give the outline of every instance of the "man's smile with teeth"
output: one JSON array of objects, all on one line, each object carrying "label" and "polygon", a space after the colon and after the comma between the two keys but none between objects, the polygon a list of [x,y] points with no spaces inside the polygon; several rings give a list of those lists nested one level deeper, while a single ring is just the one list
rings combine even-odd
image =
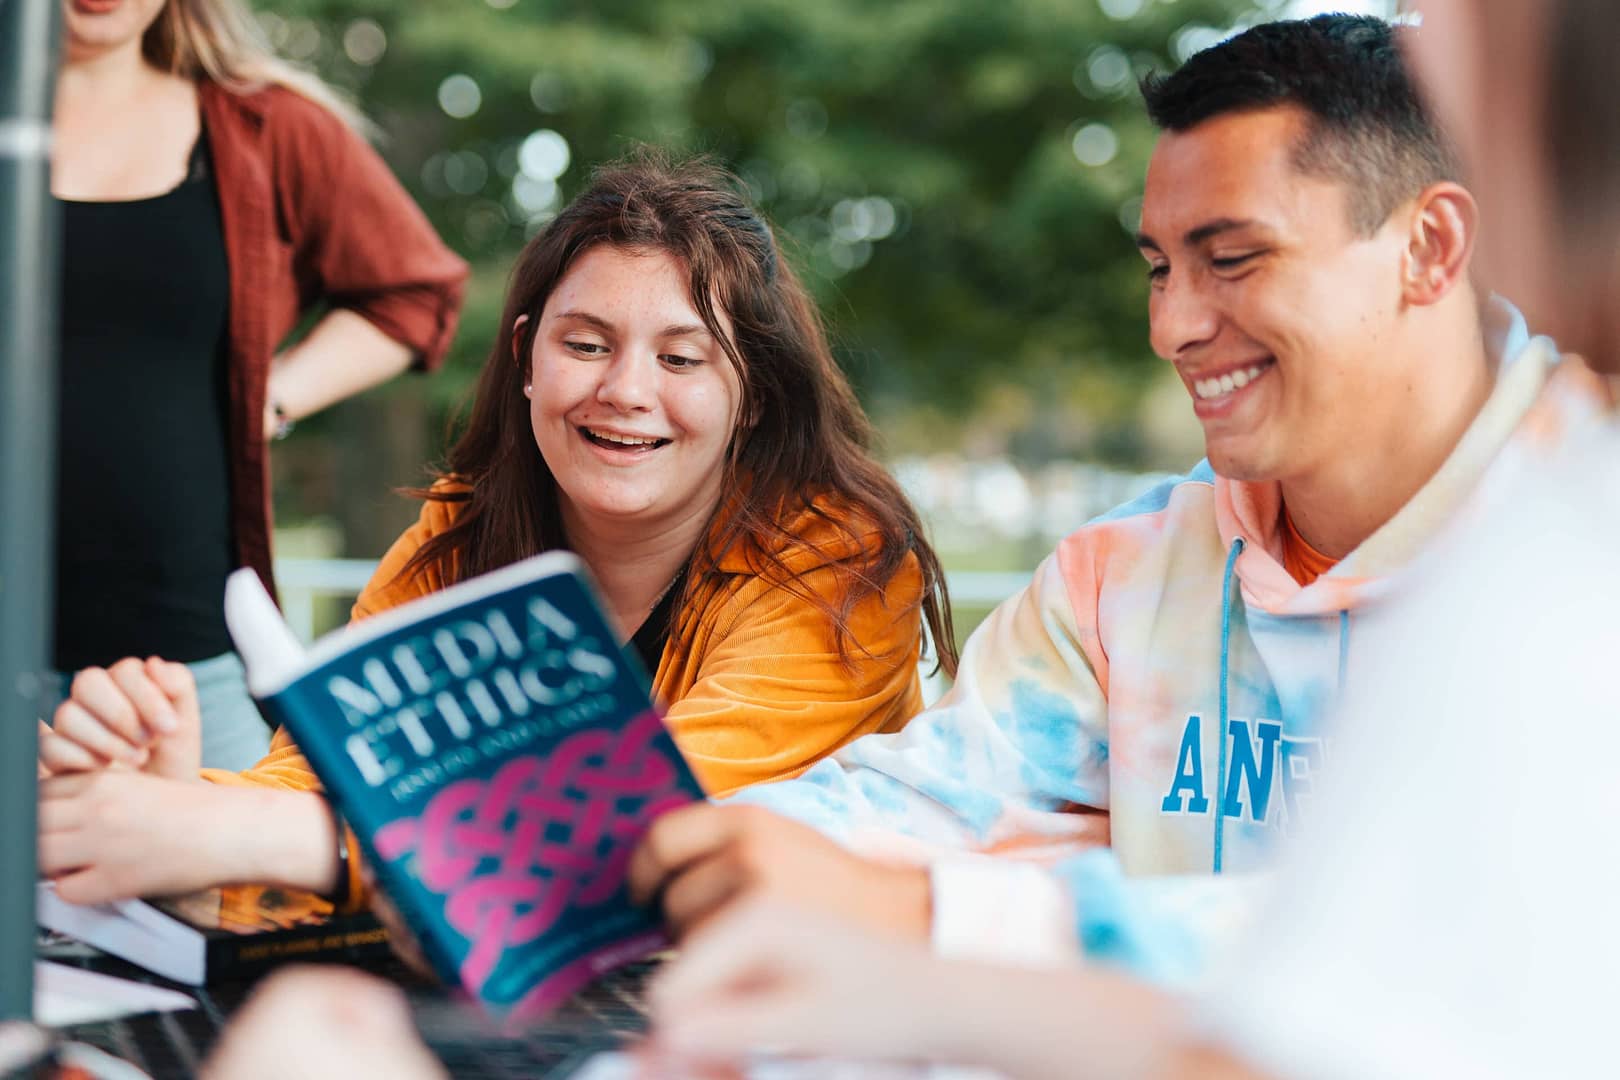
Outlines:
[{"label": "man's smile with teeth", "polygon": [[579,431],[591,441],[630,448],[655,447],[663,445],[670,440],[663,438],[621,434],[580,426]]},{"label": "man's smile with teeth", "polygon": [[1213,399],[1245,387],[1251,382],[1257,379],[1274,365],[1275,361],[1267,360],[1256,364],[1220,375],[1194,381],[1193,386],[1196,396],[1203,400]]}]

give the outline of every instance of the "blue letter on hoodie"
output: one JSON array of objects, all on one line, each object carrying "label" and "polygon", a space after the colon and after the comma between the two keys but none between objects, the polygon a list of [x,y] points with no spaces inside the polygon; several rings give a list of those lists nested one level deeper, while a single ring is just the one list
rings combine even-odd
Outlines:
[{"label": "blue letter on hoodie", "polygon": [[1282,726],[1276,722],[1256,721],[1256,729],[1259,740],[1259,759],[1257,763],[1255,745],[1250,736],[1248,721],[1230,720],[1231,756],[1229,770],[1221,813],[1227,818],[1237,818],[1243,815],[1241,791],[1244,784],[1248,787],[1252,811],[1251,820],[1265,822],[1274,781],[1277,745],[1281,736]]},{"label": "blue letter on hoodie", "polygon": [[[1204,814],[1208,809],[1209,801],[1205,794],[1202,774],[1201,719],[1197,714],[1188,717],[1178,757],[1177,772],[1171,788],[1161,803],[1161,813],[1183,813]],[[1190,792],[1190,800],[1184,797],[1183,791]]]}]

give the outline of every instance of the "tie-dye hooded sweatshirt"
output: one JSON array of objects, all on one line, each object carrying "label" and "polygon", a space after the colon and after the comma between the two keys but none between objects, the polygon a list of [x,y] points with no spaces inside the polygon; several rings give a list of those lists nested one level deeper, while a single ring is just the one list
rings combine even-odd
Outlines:
[{"label": "tie-dye hooded sweatshirt", "polygon": [[1088,935],[1085,861],[1064,861],[1095,845],[1111,845],[1127,878],[1256,871],[1269,865],[1275,845],[1308,813],[1314,786],[1333,759],[1333,740],[1323,723],[1335,694],[1357,674],[1359,613],[1447,522],[1465,524],[1491,487],[1490,471],[1516,439],[1551,440],[1600,416],[1593,380],[1575,363],[1559,365],[1550,341],[1530,338],[1509,308],[1492,342],[1498,380],[1482,410],[1436,475],[1381,528],[1314,583],[1301,587],[1282,567],[1279,487],[1217,477],[1206,464],[1079,528],[1039,566],[1029,586],[996,609],[968,640],[954,689],[898,733],[863,737],[796,779],[753,789],[737,797],[812,824],[865,854],[925,860],[932,866],[935,943],[944,951],[1044,960]]}]

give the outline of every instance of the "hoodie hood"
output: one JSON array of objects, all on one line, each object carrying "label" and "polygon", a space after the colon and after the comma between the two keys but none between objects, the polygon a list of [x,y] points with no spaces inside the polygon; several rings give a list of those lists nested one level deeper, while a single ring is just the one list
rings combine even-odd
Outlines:
[{"label": "hoodie hood", "polygon": [[1495,298],[1488,309],[1486,344],[1498,376],[1489,398],[1439,470],[1395,515],[1329,571],[1308,586],[1300,586],[1282,566],[1281,486],[1274,482],[1250,483],[1215,476],[1215,515],[1223,545],[1229,552],[1236,540],[1244,541],[1235,566],[1245,603],[1277,616],[1319,616],[1358,609],[1386,590],[1388,578],[1407,566],[1473,495],[1487,469],[1536,404],[1552,373],[1558,368],[1559,354],[1550,339],[1531,336],[1521,315],[1507,302]]}]

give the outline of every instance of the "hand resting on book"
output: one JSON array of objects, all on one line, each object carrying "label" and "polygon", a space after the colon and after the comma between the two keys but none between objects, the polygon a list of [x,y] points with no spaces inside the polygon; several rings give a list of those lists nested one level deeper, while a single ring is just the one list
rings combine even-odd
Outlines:
[{"label": "hand resting on book", "polygon": [[201,757],[201,722],[194,678],[187,666],[153,657],[143,660],[131,656],[106,668],[90,667],[75,675],[68,698],[55,711],[52,725],[39,732],[39,759],[45,773],[88,772],[120,765],[181,781],[197,781]]},{"label": "hand resting on book", "polygon": [[38,866],[42,876],[56,881],[61,897],[73,903],[90,904],[147,896],[172,896],[227,884],[264,883],[321,893],[330,892],[335,876],[335,842],[331,816],[318,795],[269,789],[233,788],[176,780],[126,768],[105,768],[98,771],[54,776],[40,782]]},{"label": "hand resting on book", "polygon": [[335,877],[335,839],[330,816],[320,798],[303,792],[219,787],[200,779],[201,720],[194,680],[187,666],[155,658],[126,658],[106,668],[88,668],[76,675],[69,696],[40,734],[39,849],[41,875],[56,880],[62,898],[78,903],[178,894],[235,883],[263,882],[321,893],[331,892]]}]

